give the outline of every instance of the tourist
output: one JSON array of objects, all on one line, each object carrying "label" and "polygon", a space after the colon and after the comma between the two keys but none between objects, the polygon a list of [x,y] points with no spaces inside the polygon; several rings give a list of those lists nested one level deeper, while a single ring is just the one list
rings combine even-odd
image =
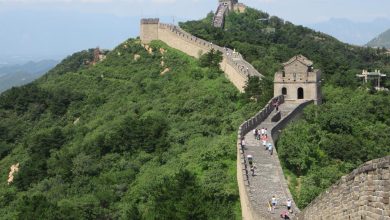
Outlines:
[{"label": "tourist", "polygon": [[261,135],[264,136],[265,132],[264,126],[261,130]]},{"label": "tourist", "polygon": [[276,195],[274,195],[271,200],[272,209],[272,213],[274,213],[275,208],[277,204],[277,200],[275,196]]},{"label": "tourist", "polygon": [[254,166],[253,165],[253,156],[251,155],[247,155],[248,162],[250,167]]},{"label": "tourist", "polygon": [[292,208],[291,210],[292,205],[292,201],[289,199],[288,198],[286,204],[288,212],[292,213]]},{"label": "tourist", "polygon": [[267,142],[268,138],[266,136],[262,136],[261,138],[263,146],[264,146],[267,151]]},{"label": "tourist", "polygon": [[288,212],[286,211],[282,211],[282,213],[280,215],[281,218],[285,220],[289,220],[291,218],[288,216]]},{"label": "tourist", "polygon": [[255,139],[257,139],[257,129],[253,129],[253,134]]},{"label": "tourist", "polygon": [[255,172],[256,166],[254,165],[251,166],[252,176],[255,176]]},{"label": "tourist", "polygon": [[267,138],[268,134],[268,131],[266,127],[264,130],[264,134]]},{"label": "tourist", "polygon": [[273,147],[271,143],[268,143],[268,150],[271,156],[272,154],[273,156]]}]

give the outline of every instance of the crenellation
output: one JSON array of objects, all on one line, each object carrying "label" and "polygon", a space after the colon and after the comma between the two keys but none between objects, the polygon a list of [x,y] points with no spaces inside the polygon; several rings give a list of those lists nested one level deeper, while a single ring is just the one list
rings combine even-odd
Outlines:
[{"label": "crenellation", "polygon": [[[389,175],[390,156],[373,160],[365,163],[343,178],[337,183],[328,189],[329,193],[323,193],[310,204],[298,215],[297,219],[320,219],[315,216],[323,216],[323,219],[330,219],[341,220],[350,218],[353,219],[387,219],[390,212],[389,198],[390,194],[389,187],[390,183],[389,180],[384,180],[383,177]],[[333,204],[333,206],[327,206],[323,204]],[[341,205],[338,204],[341,200]]]}]

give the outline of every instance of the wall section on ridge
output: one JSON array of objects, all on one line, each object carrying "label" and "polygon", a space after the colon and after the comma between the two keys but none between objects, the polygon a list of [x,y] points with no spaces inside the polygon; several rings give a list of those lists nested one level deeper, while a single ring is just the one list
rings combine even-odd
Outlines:
[{"label": "wall section on ridge", "polygon": [[346,176],[343,176],[340,181],[332,186],[319,196],[302,211],[297,217],[298,220],[323,220],[327,219],[338,220],[358,220],[367,219],[390,220],[390,204],[389,200],[390,194],[390,156],[373,160],[365,163]]},{"label": "wall section on ridge", "polygon": [[244,92],[244,89],[248,76],[253,76],[262,77],[262,75],[250,64],[244,60],[241,54],[228,48],[224,48],[194,36],[186,32],[177,26],[160,23],[158,19],[141,19],[141,32],[140,34],[141,42],[147,44],[154,40],[161,40],[169,46],[196,58],[212,49],[222,52],[223,59],[220,65],[221,69],[224,71],[225,75],[234,85],[240,92]]}]

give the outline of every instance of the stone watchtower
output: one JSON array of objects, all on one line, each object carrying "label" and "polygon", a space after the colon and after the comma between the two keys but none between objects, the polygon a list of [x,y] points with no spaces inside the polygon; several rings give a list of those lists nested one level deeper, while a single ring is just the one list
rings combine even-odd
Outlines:
[{"label": "stone watchtower", "polygon": [[233,11],[234,7],[238,2],[238,0],[219,0],[219,4],[222,4],[227,5],[230,11]]},{"label": "stone watchtower", "polygon": [[146,19],[141,19],[140,34],[140,38],[142,43],[148,44],[149,43],[153,40],[155,40],[159,39],[158,37],[158,33],[159,19],[157,18],[150,18]]},{"label": "stone watchtower", "polygon": [[292,58],[287,62],[283,64],[283,71],[275,73],[274,82],[274,96],[284,95],[286,101],[310,100],[314,100],[315,104],[321,104],[322,100],[321,89],[321,84],[320,80],[321,76],[321,71],[317,69],[313,69],[313,62],[309,60],[305,57],[301,55],[297,55]]}]

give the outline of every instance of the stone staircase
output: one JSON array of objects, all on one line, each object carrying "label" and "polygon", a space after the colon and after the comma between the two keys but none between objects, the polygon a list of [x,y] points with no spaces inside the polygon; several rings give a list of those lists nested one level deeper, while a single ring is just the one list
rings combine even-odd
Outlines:
[{"label": "stone staircase", "polygon": [[[249,172],[249,195],[251,204],[253,208],[257,213],[258,216],[262,216],[265,219],[280,219],[280,213],[285,210],[287,210],[285,206],[288,198],[292,199],[287,187],[287,186],[275,147],[272,155],[264,148],[262,143],[260,140],[256,140],[251,130],[250,132],[245,135],[246,147],[244,151],[245,156],[252,155],[253,157],[253,162],[256,167],[254,176]],[[274,111],[259,125],[257,127],[258,129],[267,128],[268,134],[268,142],[275,146],[274,141],[272,140],[271,129],[279,122],[272,122],[271,119],[277,113]],[[284,118],[301,104],[296,102],[286,102],[279,106],[279,110],[281,114],[281,121]],[[268,203],[271,199],[274,195],[279,201],[274,213],[270,213]],[[294,201],[292,207],[296,207]]]}]

